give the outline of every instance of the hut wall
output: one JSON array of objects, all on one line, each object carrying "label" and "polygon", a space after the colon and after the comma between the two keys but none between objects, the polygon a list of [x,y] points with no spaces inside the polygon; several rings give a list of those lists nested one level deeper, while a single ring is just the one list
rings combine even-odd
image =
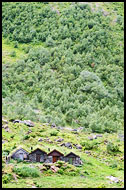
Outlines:
[{"label": "hut wall", "polygon": [[51,156],[47,156],[46,161],[45,159],[45,163],[52,163],[53,161],[53,157]]},{"label": "hut wall", "polygon": [[23,151],[24,150],[20,150],[18,151],[12,155],[12,158],[17,159],[19,159],[24,160],[24,156],[26,159],[28,155],[29,154]]},{"label": "hut wall", "polygon": [[[36,156],[37,152],[36,154],[37,150],[36,152],[29,155],[29,160],[33,161],[31,162],[36,162]],[[41,152],[40,157],[40,162],[44,162],[46,160],[47,156],[46,154],[42,154]]]}]

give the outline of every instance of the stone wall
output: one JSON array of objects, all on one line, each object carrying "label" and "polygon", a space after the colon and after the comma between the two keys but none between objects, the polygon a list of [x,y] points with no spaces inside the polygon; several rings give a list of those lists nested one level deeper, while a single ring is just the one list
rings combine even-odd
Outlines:
[{"label": "stone wall", "polygon": [[[36,153],[32,153],[34,154],[29,154],[29,160],[33,162],[36,162]],[[47,160],[47,155],[43,154],[41,154],[40,157],[40,162],[45,162],[46,158]]]},{"label": "stone wall", "polygon": [[22,150],[20,150],[18,151],[12,155],[12,158],[15,159],[19,159],[24,160],[24,158],[27,159],[28,153],[27,153]]},{"label": "stone wall", "polygon": [[52,163],[53,161],[53,157],[51,156],[47,156],[46,161],[45,159],[45,163]]}]

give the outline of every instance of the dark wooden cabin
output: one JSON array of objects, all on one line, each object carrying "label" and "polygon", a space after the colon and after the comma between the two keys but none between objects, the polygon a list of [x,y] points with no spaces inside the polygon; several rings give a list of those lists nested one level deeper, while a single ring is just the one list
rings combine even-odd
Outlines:
[{"label": "dark wooden cabin", "polygon": [[79,161],[80,161],[80,157],[74,153],[72,152],[71,152],[65,156],[65,161],[71,163],[69,164],[73,164],[73,165]]},{"label": "dark wooden cabin", "polygon": [[62,160],[64,156],[65,155],[55,149],[49,153],[48,156],[52,156],[52,161],[53,163],[57,161],[58,160]]},{"label": "dark wooden cabin", "polygon": [[44,151],[38,148],[36,149],[29,154],[29,160],[35,162],[44,162],[45,161],[47,157],[47,153]]}]

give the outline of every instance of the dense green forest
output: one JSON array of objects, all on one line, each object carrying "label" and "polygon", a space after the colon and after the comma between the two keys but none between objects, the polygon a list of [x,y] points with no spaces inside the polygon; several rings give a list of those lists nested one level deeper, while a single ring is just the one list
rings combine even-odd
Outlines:
[{"label": "dense green forest", "polygon": [[[114,132],[123,129],[124,95],[124,80],[124,53],[123,46],[124,30],[123,3],[119,2],[112,2],[110,13],[108,7],[106,7],[108,15],[106,15],[102,8],[94,9],[88,4],[79,3],[62,3],[56,7],[55,3],[29,2],[31,3],[11,2],[2,2],[2,23],[3,51],[4,45],[13,47],[10,53],[10,59],[7,60],[3,58],[2,77],[3,115],[9,116],[10,120],[15,119],[29,119],[33,121],[38,121],[44,123],[54,123],[60,126],[84,127],[84,129],[94,132]],[[22,54],[17,60],[19,49]]]}]

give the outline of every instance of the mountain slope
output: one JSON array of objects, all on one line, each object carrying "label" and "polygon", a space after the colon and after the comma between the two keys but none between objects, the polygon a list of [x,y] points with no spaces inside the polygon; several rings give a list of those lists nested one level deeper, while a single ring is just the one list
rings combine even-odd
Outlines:
[{"label": "mountain slope", "polygon": [[[9,116],[11,120],[15,118],[26,119],[31,119],[35,121],[48,122],[55,123],[62,126],[69,125],[74,127],[83,126],[95,132],[106,132],[116,131],[123,127],[123,3],[113,3],[107,4],[99,3],[92,11],[93,3],[90,9],[90,4],[74,3],[23,3],[7,3],[3,2],[3,10],[2,14],[3,28],[3,52],[10,51],[4,55],[3,62],[3,114]],[[106,16],[104,9],[108,11]],[[11,45],[11,51],[8,49]]]}]

